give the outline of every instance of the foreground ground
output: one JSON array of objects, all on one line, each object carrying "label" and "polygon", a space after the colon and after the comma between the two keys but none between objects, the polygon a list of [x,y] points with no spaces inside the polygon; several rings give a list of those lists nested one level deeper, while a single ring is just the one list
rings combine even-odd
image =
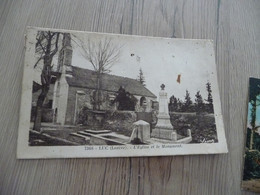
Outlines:
[{"label": "foreground ground", "polygon": [[[81,126],[72,126],[68,125],[64,126],[55,125],[50,123],[42,123],[42,128],[41,133],[32,130],[32,123],[31,128],[29,139],[29,146],[43,146],[66,145],[90,145],[89,139],[84,139],[83,137],[79,137],[71,134],[71,133],[75,133],[79,131],[88,129],[87,127]],[[192,137],[192,143],[210,143],[217,142],[217,137],[214,116],[212,115],[201,116],[199,117],[194,114],[184,114],[176,113],[171,116],[171,119],[175,119],[174,121],[172,120],[174,127],[180,135],[185,136],[187,128],[191,129]],[[116,133],[125,134],[125,132],[116,131]],[[131,132],[128,132],[126,136],[130,136]]]}]

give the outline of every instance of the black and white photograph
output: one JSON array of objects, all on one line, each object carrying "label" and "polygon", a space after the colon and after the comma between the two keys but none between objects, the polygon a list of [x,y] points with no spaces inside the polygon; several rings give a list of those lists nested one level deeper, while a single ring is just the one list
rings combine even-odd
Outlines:
[{"label": "black and white photograph", "polygon": [[208,40],[192,40],[96,33],[28,27],[26,36],[25,55],[25,62],[20,116],[17,158],[64,158],[146,156],[154,156],[196,154],[226,153],[227,149],[220,103],[215,61],[215,56],[212,41]]}]

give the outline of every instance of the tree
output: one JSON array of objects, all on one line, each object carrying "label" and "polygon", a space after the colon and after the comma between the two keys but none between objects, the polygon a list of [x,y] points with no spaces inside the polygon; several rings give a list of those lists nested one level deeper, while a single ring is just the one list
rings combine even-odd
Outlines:
[{"label": "tree", "polygon": [[209,113],[213,113],[214,112],[213,109],[213,101],[212,94],[211,85],[208,81],[206,84],[206,88],[208,93],[208,95],[207,99],[204,100],[208,103],[208,111]]},{"label": "tree", "polygon": [[203,98],[202,97],[200,93],[200,91],[197,91],[196,95],[195,96],[195,103],[197,110],[197,112],[201,112],[203,110],[204,106]]},{"label": "tree", "polygon": [[192,104],[192,101],[190,97],[190,92],[189,94],[188,90],[186,90],[185,100],[184,103],[184,107],[185,111],[188,111],[190,108]]},{"label": "tree", "polygon": [[139,74],[137,79],[143,86],[147,86],[145,84],[145,80],[142,69],[140,67],[139,72]]},{"label": "tree", "polygon": [[112,104],[116,103],[117,101],[118,105],[117,109],[120,110],[127,110],[134,111],[135,109],[135,107],[137,100],[135,97],[128,92],[121,86],[120,86],[119,90],[118,90],[116,98],[112,101]]},{"label": "tree", "polygon": [[178,102],[177,98],[173,95],[170,97],[169,110],[171,112],[177,111],[178,107]]},{"label": "tree", "polygon": [[41,92],[39,96],[38,97],[36,108],[36,114],[34,124],[34,129],[38,131],[40,131],[41,125],[42,109],[44,101],[48,93],[50,85],[52,72],[51,70],[52,68],[52,61],[54,56],[58,51],[58,46],[60,33],[58,32],[44,31],[38,31],[37,35],[36,36],[36,44],[35,46],[36,52],[39,56],[38,60],[37,61],[34,66],[35,69],[41,60],[42,62],[43,60],[43,65],[41,75]]},{"label": "tree", "polygon": [[97,42],[88,39],[87,43],[83,43],[79,38],[76,39],[80,42],[83,53],[82,54],[84,58],[90,62],[96,74],[96,90],[95,92],[93,109],[96,110],[100,110],[100,107],[102,103],[102,98],[101,100],[102,94],[101,95],[102,80],[102,74],[111,72],[111,69],[114,64],[119,60],[120,52],[120,48],[116,45],[112,43],[111,39],[104,39]]},{"label": "tree", "polygon": [[251,134],[250,137],[250,144],[249,149],[252,150],[253,148],[254,133],[256,130],[256,110],[257,108],[260,104],[260,96],[259,98],[260,92],[260,80],[258,79],[250,78],[249,83],[250,88],[249,101],[249,105],[251,105],[250,111],[251,119],[250,123],[252,128]]},{"label": "tree", "polygon": [[183,101],[178,98],[177,101],[177,111],[184,111],[182,110],[183,108]]}]

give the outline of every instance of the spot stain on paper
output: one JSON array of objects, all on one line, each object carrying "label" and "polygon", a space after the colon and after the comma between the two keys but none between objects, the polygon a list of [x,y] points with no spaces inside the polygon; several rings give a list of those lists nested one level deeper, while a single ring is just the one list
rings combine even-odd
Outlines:
[{"label": "spot stain on paper", "polygon": [[181,74],[178,74],[177,81],[180,85],[181,82]]}]

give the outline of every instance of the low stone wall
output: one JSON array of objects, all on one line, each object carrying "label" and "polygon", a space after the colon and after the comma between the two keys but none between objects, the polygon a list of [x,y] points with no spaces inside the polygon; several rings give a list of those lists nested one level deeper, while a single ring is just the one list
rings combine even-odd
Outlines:
[{"label": "low stone wall", "polygon": [[121,133],[127,136],[130,136],[133,129],[133,123],[137,120],[137,116],[135,112],[133,111],[107,111],[105,115],[104,125],[103,128],[118,132],[119,133]]}]

